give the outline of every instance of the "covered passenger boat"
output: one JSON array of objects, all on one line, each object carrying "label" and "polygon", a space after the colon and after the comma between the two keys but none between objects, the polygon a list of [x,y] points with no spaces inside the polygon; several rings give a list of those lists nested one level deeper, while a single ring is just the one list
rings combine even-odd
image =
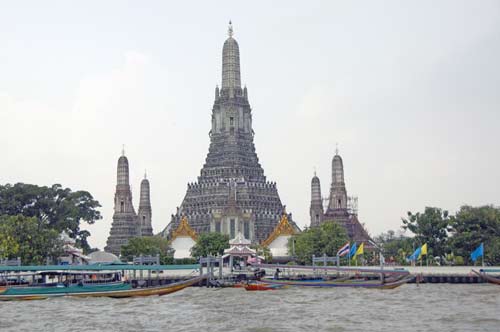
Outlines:
[{"label": "covered passenger boat", "polygon": [[186,280],[165,285],[151,287],[135,288],[129,283],[119,282],[82,284],[84,283],[72,284],[62,284],[39,286],[30,286],[0,287],[0,300],[37,300],[55,297],[69,296],[76,297],[108,297],[115,298],[138,297],[157,295],[166,295],[183,289],[198,283],[205,279],[205,276],[198,276]]}]

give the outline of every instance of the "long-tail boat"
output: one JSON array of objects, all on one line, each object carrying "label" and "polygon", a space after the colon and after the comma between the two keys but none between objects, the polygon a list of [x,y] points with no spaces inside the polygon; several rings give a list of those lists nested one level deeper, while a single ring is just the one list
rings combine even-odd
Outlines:
[{"label": "long-tail boat", "polygon": [[244,285],[245,290],[250,291],[259,291],[274,290],[281,289],[286,287],[286,285],[274,284],[263,282],[256,281],[258,282],[249,283]]},{"label": "long-tail boat", "polygon": [[334,280],[312,279],[301,280],[283,279],[261,279],[266,283],[278,285],[289,286],[312,287],[355,287],[362,288],[385,289],[393,289],[398,287],[410,281],[415,277],[409,276],[407,277],[398,278],[393,281],[386,281],[382,282],[379,280],[365,280],[353,279],[355,280],[347,279],[338,281]]},{"label": "long-tail boat", "polygon": [[205,279],[207,276],[198,276],[187,280],[160,286],[139,288],[133,288],[131,283],[117,282],[98,284],[58,284],[54,286],[42,286],[0,287],[0,300],[8,301],[15,300],[38,300],[56,297],[68,296],[77,297],[108,297],[115,298],[138,297],[157,295],[164,295],[172,293],[193,285]]},{"label": "long-tail boat", "polygon": [[479,271],[472,269],[472,272],[480,277],[487,282],[495,284],[500,285],[500,278],[497,278],[487,274],[487,272],[500,272],[500,270],[490,270],[482,269]]},{"label": "long-tail boat", "polygon": [[[281,269],[293,269],[304,270],[329,271],[335,271],[339,275],[330,279],[329,277],[281,278],[276,273],[274,278],[264,278],[260,280],[265,283],[279,285],[309,287],[351,287],[362,288],[385,289],[393,289],[409,282],[415,278],[407,270],[387,269],[359,268],[355,267],[315,266],[281,265],[261,264],[260,267],[267,268],[276,268],[277,273]],[[380,279],[372,279],[374,275],[379,275]]]}]

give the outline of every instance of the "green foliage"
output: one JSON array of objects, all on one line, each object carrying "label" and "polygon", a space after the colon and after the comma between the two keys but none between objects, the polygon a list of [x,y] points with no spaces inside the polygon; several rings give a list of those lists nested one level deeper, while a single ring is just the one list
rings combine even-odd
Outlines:
[{"label": "green foliage", "polygon": [[348,241],[348,238],[345,229],[334,221],[325,221],[321,226],[307,229],[301,233],[289,239],[288,247],[289,253],[295,251],[295,256],[297,261],[302,264],[312,264],[312,255],[321,256],[325,254],[328,256],[336,256],[338,249]]},{"label": "green foliage", "polygon": [[162,237],[158,236],[148,236],[146,237],[138,237],[130,239],[127,244],[121,247],[121,253],[122,259],[128,261],[132,261],[134,256],[154,256],[159,255],[161,265],[162,264],[173,264],[173,251],[169,245],[168,240]]},{"label": "green foliage", "polygon": [[191,258],[189,257],[187,258],[173,259],[173,264],[180,265],[187,265],[196,264],[198,263],[198,259],[194,258]]},{"label": "green foliage", "polygon": [[409,212],[407,213],[408,217],[407,219],[402,219],[403,224],[402,228],[406,230],[407,229],[415,234],[415,244],[420,245],[427,243],[429,249],[432,249],[432,254],[434,255],[441,256],[445,254],[446,250],[446,243],[448,235],[448,229],[450,222],[450,218],[447,211],[443,211],[442,209],[431,207],[426,207],[424,213],[417,212],[416,214]]},{"label": "green foliage", "polygon": [[[394,231],[391,230],[386,233],[383,233],[374,239],[375,242],[383,248],[384,255],[387,262],[394,262],[402,265],[406,264],[406,258],[413,253],[415,244],[415,239],[407,237],[401,234],[397,235]],[[377,257],[374,257],[369,261],[376,265],[378,264],[378,254]]]},{"label": "green foliage", "polygon": [[424,212],[414,214],[408,211],[408,218],[403,220],[402,228],[415,234],[414,239],[396,235],[393,231],[383,234],[374,240],[383,246],[386,259],[392,256],[397,263],[405,264],[405,260],[416,248],[424,243],[428,243],[428,258],[431,263],[442,264],[453,264],[457,265],[472,264],[470,257],[471,252],[484,242],[485,250],[485,263],[490,264],[500,264],[500,208],[492,206],[473,207],[465,205],[454,215],[448,215],[447,211],[436,208],[426,208]]},{"label": "green foliage", "polygon": [[204,233],[200,234],[197,240],[195,245],[191,249],[191,255],[196,258],[201,257],[206,257],[209,255],[222,255],[225,249],[229,248],[229,235],[216,232],[212,232],[210,233]]},{"label": "green foliage", "polygon": [[485,261],[491,264],[500,264],[500,209],[492,206],[470,207],[472,206],[462,206],[458,212],[451,219],[451,229],[452,237],[450,243],[452,249],[455,255],[461,256],[465,258],[466,262],[471,263],[470,253],[482,243],[484,243],[485,251]]},{"label": "green foliage", "polygon": [[62,252],[62,243],[59,239],[59,232],[45,227],[41,227],[37,219],[33,217],[26,217],[21,215],[13,216],[5,216],[0,216],[0,257],[5,258],[11,258],[20,257],[24,265],[31,264],[36,265],[45,264],[47,257],[52,258],[59,256]]},{"label": "green foliage", "polygon": [[0,185],[0,215],[8,215],[12,216],[21,215],[28,217],[35,217],[40,228],[54,230],[60,233],[65,230],[70,236],[76,240],[77,245],[81,246],[86,253],[91,249],[86,239],[91,233],[80,229],[81,222],[86,222],[92,224],[101,218],[100,212],[96,209],[100,207],[99,202],[93,199],[92,195],[85,191],[78,191],[74,192],[57,184],[50,187],[42,187],[35,185],[19,183],[13,185],[8,184],[4,186]]}]

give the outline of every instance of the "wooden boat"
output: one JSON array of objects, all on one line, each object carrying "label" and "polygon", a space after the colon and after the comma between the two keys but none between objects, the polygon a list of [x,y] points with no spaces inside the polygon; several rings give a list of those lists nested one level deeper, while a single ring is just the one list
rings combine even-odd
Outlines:
[{"label": "wooden boat", "polygon": [[55,297],[69,296],[76,297],[106,297],[117,298],[136,297],[158,295],[164,295],[172,293],[193,285],[203,280],[207,276],[198,276],[188,280],[155,287],[133,288],[130,284],[120,282],[116,283],[89,285],[70,285],[68,286],[62,285],[47,287],[5,287],[0,290],[0,300],[8,301],[11,300],[37,300]]},{"label": "wooden boat", "polygon": [[498,278],[488,275],[485,270],[475,271],[477,270],[472,269],[472,272],[480,277],[487,282],[495,284],[500,285],[500,278]]},{"label": "wooden boat", "polygon": [[349,279],[341,280],[329,280],[317,279],[301,280],[279,279],[261,279],[265,282],[270,284],[281,285],[304,287],[349,287],[362,288],[385,289],[393,289],[405,284],[410,281],[415,277],[411,276],[406,276],[395,280],[382,282],[379,280],[371,280],[357,279],[353,280]]},{"label": "wooden boat", "polygon": [[274,284],[265,283],[259,282],[254,282],[256,283],[251,283],[244,285],[245,290],[250,291],[260,291],[273,290],[280,289],[286,287],[286,285]]}]

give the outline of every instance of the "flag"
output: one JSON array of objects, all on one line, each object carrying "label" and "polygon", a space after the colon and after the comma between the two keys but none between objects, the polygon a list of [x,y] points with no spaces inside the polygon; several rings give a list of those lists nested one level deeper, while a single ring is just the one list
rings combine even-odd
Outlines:
[{"label": "flag", "polygon": [[354,257],[359,256],[357,255],[362,255],[364,252],[364,243],[361,243],[354,255]]},{"label": "flag", "polygon": [[354,256],[357,250],[357,245],[358,244],[354,243],[350,250],[348,257],[351,258]]},{"label": "flag", "polygon": [[423,244],[425,245],[422,245],[420,249],[421,249],[421,251],[418,257],[419,260],[422,256],[427,255],[427,243]]},{"label": "flag", "polygon": [[413,254],[408,257],[408,260],[411,261],[415,261],[420,257],[421,251],[421,247],[417,248]]},{"label": "flag", "polygon": [[338,256],[343,256],[347,254],[348,252],[349,254],[350,246],[350,242],[348,242],[338,250],[337,255]]},{"label": "flag", "polygon": [[473,262],[475,262],[478,258],[483,256],[484,254],[484,246],[482,242],[470,255]]}]

